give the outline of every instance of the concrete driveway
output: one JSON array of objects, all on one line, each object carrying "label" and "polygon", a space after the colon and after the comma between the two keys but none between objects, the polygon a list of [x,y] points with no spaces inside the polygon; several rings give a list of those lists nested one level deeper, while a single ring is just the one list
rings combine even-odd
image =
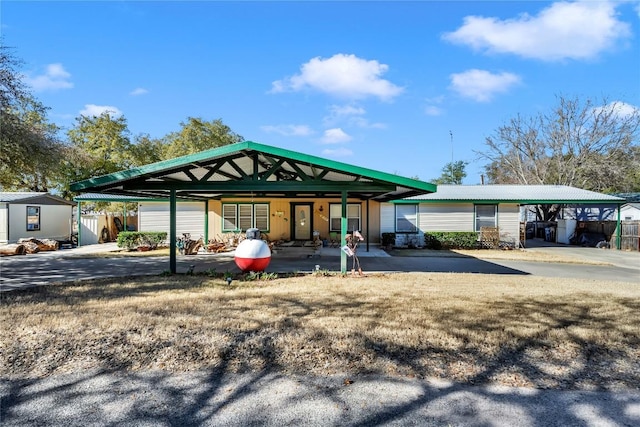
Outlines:
[{"label": "concrete driveway", "polygon": [[[620,281],[640,283],[640,254],[623,251],[553,245],[544,245],[540,247],[527,249],[533,251],[561,252],[576,258],[608,263],[608,265],[575,264],[482,259],[478,257],[450,256],[444,250],[441,256],[417,257],[404,257],[392,256],[374,247],[368,252],[363,248],[357,253],[364,273],[383,272],[444,272],[490,274],[526,275],[571,278],[599,281]],[[94,253],[118,249],[112,243],[29,255],[0,258],[0,291],[15,289],[58,282],[107,277],[121,277],[141,275],[157,275],[169,270],[169,260],[168,256],[154,257],[121,257],[105,258],[87,257]],[[274,255],[268,268],[267,272],[309,272],[317,268],[330,271],[340,271],[339,248],[323,248],[319,255]],[[205,254],[177,257],[177,271],[182,274],[193,267],[194,272],[214,271],[219,272],[239,272],[231,252],[219,254]],[[354,259],[348,258],[348,270],[352,268]]]}]

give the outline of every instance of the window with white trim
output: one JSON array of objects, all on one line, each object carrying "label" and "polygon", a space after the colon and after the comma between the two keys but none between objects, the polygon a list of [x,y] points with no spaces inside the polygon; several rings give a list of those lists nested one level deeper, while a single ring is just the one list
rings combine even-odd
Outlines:
[{"label": "window with white trim", "polygon": [[27,206],[27,214],[26,231],[40,231],[40,222],[41,206]]},{"label": "window with white trim", "polygon": [[418,230],[417,218],[418,208],[418,204],[396,204],[395,207],[395,229],[397,233],[416,233]]},{"label": "window with white trim", "polygon": [[222,216],[223,222],[222,231],[226,232],[231,231],[245,231],[250,228],[257,228],[263,231],[268,231],[269,227],[269,204],[247,204],[225,203],[222,206]]},{"label": "window with white trim", "polygon": [[497,227],[497,205],[475,205],[475,231],[478,232],[481,230],[481,227]]},{"label": "window with white trim", "polygon": [[[361,204],[347,204],[347,231],[351,232],[355,230],[361,231]],[[330,231],[337,232],[341,232],[342,204],[330,204],[329,207],[330,227]]]}]

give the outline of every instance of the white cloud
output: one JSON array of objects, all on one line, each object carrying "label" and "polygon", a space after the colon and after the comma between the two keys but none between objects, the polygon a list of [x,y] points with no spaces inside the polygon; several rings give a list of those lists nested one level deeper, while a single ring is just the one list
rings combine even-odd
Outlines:
[{"label": "white cloud", "polygon": [[334,126],[340,123],[345,123],[350,126],[365,128],[385,129],[387,126],[383,123],[371,123],[363,116],[366,114],[366,110],[360,106],[352,105],[331,105],[329,108],[329,115],[323,118],[323,124],[326,126]]},{"label": "white cloud", "polygon": [[329,129],[325,130],[321,142],[325,144],[336,144],[345,143],[351,141],[352,137],[346,133],[340,128]]},{"label": "white cloud", "polygon": [[144,88],[137,88],[130,92],[131,97],[132,96],[138,96],[146,94],[150,92],[146,89]]},{"label": "white cloud", "polygon": [[351,156],[353,155],[353,151],[349,149],[342,147],[335,149],[326,149],[322,151],[322,155],[329,157],[346,157]]},{"label": "white cloud", "polygon": [[364,108],[351,105],[345,105],[341,106],[337,105],[331,105],[329,108],[332,116],[344,116],[363,115],[367,112]]},{"label": "white cloud", "polygon": [[37,76],[25,76],[25,83],[33,88],[34,91],[39,92],[50,90],[69,89],[74,87],[73,83],[69,80],[71,76],[64,68],[62,64],[57,63],[47,65],[45,73]]},{"label": "white cloud", "polygon": [[429,116],[439,116],[443,114],[444,110],[438,106],[444,102],[445,98],[443,95],[435,97],[426,99],[427,106],[425,108],[424,113]]},{"label": "white cloud", "polygon": [[429,116],[440,116],[443,112],[443,110],[436,106],[430,105],[425,107],[425,114]]},{"label": "white cloud", "polygon": [[79,111],[81,115],[89,117],[95,116],[97,117],[106,112],[108,112],[112,116],[120,116],[123,114],[122,111],[115,107],[111,106],[101,106],[93,104],[86,104],[83,110]]},{"label": "white cloud", "polygon": [[362,99],[370,96],[377,97],[383,100],[389,100],[401,93],[404,89],[380,77],[388,71],[388,65],[382,64],[375,60],[367,60],[359,58],[354,55],[337,54],[327,59],[316,57],[301,66],[300,73],[272,83],[271,93],[290,91],[296,92],[308,88],[342,98],[355,99]]},{"label": "white cloud", "polygon": [[342,122],[346,122],[355,118],[365,120],[360,116],[364,116],[366,113],[366,109],[352,105],[330,105],[329,108],[329,114],[323,118],[323,124],[326,126],[333,126],[337,124]]},{"label": "white cloud", "polygon": [[310,127],[306,125],[297,125],[290,124],[286,125],[269,125],[261,126],[261,130],[267,133],[277,133],[284,136],[308,136],[314,133]]},{"label": "white cloud", "polygon": [[505,72],[498,74],[493,74],[484,70],[472,69],[464,72],[450,75],[451,83],[451,88],[461,96],[473,99],[479,102],[487,102],[491,100],[495,94],[507,92],[511,87],[521,82],[520,77],[514,74]]},{"label": "white cloud", "polygon": [[585,59],[592,58],[613,46],[617,41],[631,36],[630,25],[616,18],[616,2],[598,1],[579,1],[577,2],[557,2],[544,9],[536,17],[525,13],[513,19],[501,20],[494,17],[468,16],[464,18],[464,24],[454,32],[446,33],[443,38],[453,43],[467,45],[476,50],[491,53],[507,53],[529,58],[551,61],[567,59]]},{"label": "white cloud", "polygon": [[605,114],[612,113],[613,115],[622,119],[631,117],[632,115],[636,114],[640,115],[640,108],[620,101],[614,101],[604,106],[595,108],[593,110],[596,115],[598,114],[605,113]]}]

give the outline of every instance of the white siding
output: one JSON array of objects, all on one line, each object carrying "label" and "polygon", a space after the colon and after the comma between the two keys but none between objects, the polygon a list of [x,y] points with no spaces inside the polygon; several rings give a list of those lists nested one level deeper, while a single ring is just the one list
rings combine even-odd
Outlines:
[{"label": "white siding", "polygon": [[[10,204],[8,212],[9,220],[9,231],[8,242],[15,242],[19,239],[32,237],[39,238],[46,238],[62,240],[67,240],[70,236],[73,206],[67,205],[45,205],[33,203],[34,204]],[[27,215],[27,206],[40,206],[40,230],[34,231],[26,231]]]},{"label": "white siding", "polygon": [[[178,202],[176,206],[177,211],[176,220],[176,226],[177,238],[181,237],[183,233],[190,233],[192,238],[196,239],[204,235],[204,214],[205,202]],[[138,218],[140,231],[165,231],[169,235],[169,204],[165,202],[143,202],[139,204],[139,216]]]},{"label": "white siding", "polygon": [[419,223],[420,227],[423,232],[435,232],[442,231],[446,232],[459,231],[474,231],[474,208],[472,203],[467,204],[465,203],[437,204],[425,203],[420,205],[419,216]]},{"label": "white siding", "polygon": [[517,245],[519,241],[520,225],[520,209],[518,204],[498,204],[498,224],[500,235],[500,241],[512,242]]},{"label": "white siding", "polygon": [[621,211],[621,220],[626,221],[634,220],[635,221],[640,220],[640,209],[630,205],[626,205],[621,208],[620,213]]}]

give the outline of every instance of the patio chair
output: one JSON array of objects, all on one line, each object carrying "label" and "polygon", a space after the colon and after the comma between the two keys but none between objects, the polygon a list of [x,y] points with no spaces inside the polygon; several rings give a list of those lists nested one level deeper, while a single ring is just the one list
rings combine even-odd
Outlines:
[{"label": "patio chair", "polygon": [[330,232],[329,235],[330,239],[330,243],[329,247],[339,247],[340,243],[340,239],[339,236],[337,232]]}]

